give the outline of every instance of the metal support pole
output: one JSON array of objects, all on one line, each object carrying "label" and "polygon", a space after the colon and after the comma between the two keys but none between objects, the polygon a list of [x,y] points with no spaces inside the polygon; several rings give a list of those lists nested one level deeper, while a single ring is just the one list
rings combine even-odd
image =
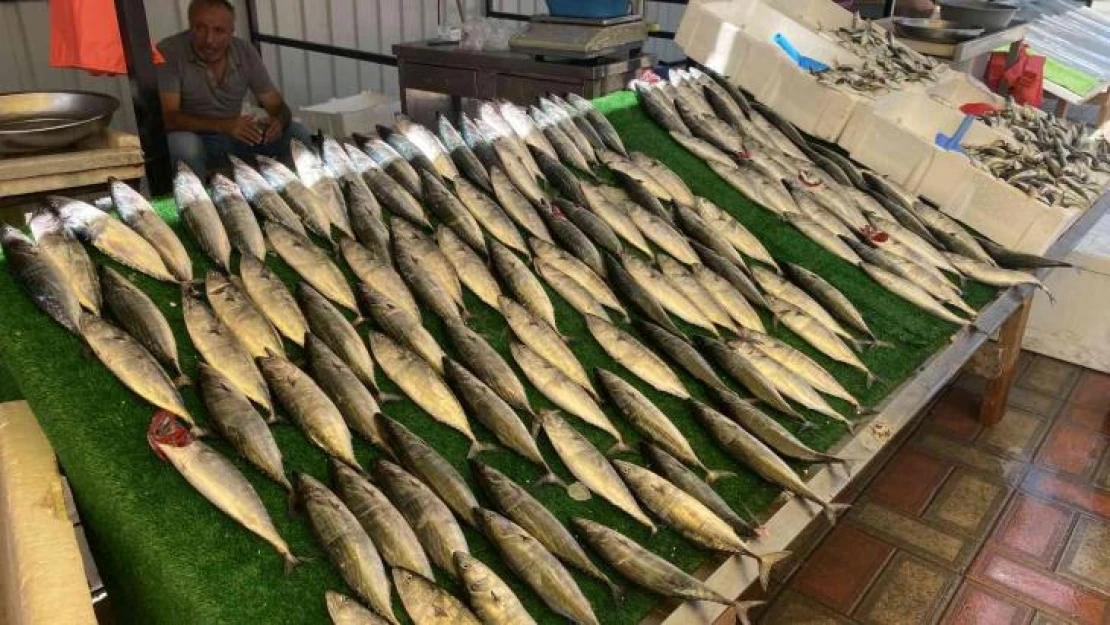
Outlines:
[{"label": "metal support pole", "polygon": [[151,53],[151,43],[144,0],[115,0],[116,11],[124,53],[129,73],[133,103],[140,141],[144,155],[146,174],[152,196],[166,195],[172,188],[172,173],[166,134],[163,122],[156,70]]}]

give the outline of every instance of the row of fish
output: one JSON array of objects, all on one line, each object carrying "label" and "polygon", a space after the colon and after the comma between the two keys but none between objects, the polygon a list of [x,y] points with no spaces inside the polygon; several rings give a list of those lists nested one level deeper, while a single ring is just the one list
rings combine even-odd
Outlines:
[{"label": "row of fish", "polygon": [[[790,281],[758,241],[723,210],[696,196],[663,163],[626,151],[610,125],[590,120],[601,113],[572,99],[565,107],[553,102],[526,115],[508,105],[487,103],[476,120],[463,119],[462,143],[451,143],[450,123],[440,119],[441,140],[406,120],[365,140],[364,150],[325,139],[322,160],[309,148],[295,145],[296,174],[277,163],[260,162],[261,173],[236,162],[235,180],[214,178],[211,196],[189,171],[180,168],[176,193],[184,224],[219,269],[204,276],[206,302],[186,291],[182,307],[188,333],[203,360],[197,378],[211,424],[261,471],[304,500],[324,545],[338,534],[362,546],[332,553],[334,560],[356,552],[361,577],[346,579],[359,597],[385,618],[389,583],[326,487],[307,476],[289,482],[266,424],[278,407],[335,460],[335,473],[359,477],[350,430],[390,451],[425,493],[389,492],[390,464],[378,462],[371,473],[403,515],[434,563],[446,572],[483,568],[456,555],[466,545],[447,535],[455,516],[493,536],[514,536],[522,526],[547,550],[502,551],[506,563],[555,609],[580,622],[594,622],[588,602],[548,563],[559,548],[543,540],[540,530],[513,517],[516,528],[478,510],[478,501],[449,462],[403,425],[381,415],[373,362],[423,410],[471,439],[473,454],[486,448],[470,430],[468,416],[481,420],[502,445],[541,465],[550,481],[557,482],[516,411],[530,415],[578,482],[567,489],[576,498],[593,491],[650,528],[659,519],[699,545],[731,553],[752,553],[740,537],[752,531],[707,484],[726,475],[705,467],[685,437],[653,402],[622,377],[601,368],[592,381],[562,337],[544,282],[586,318],[588,331],[611,357],[653,388],[686,400],[690,396],[667,362],[676,363],[710,388],[723,412],[690,399],[691,412],[729,453],[767,479],[836,513],[836,508],[811,492],[780,456],[811,462],[840,461],[810,449],[722,381],[718,369],[772,407],[800,417],[789,401],[826,413],[822,393],[859,404],[816,361],[766,334],[752,304],[769,308],[806,339],[847,359],[856,357],[835,332],[792,302],[812,307],[816,297],[859,332],[868,332],[860,314],[836,290],[802,268],[788,266]],[[113,350],[100,358],[138,394],[194,425],[138,325],[146,313],[108,311],[125,331],[78,309],[101,306],[91,287],[75,306],[58,304],[72,275],[44,276],[60,264],[33,260],[11,264],[43,309],[94,344],[99,330]],[[626,447],[619,431],[600,408],[594,380],[633,427],[653,444],[648,453],[661,476],[631,463],[610,460],[557,413],[534,411],[512,367],[468,325],[463,286],[504,316],[515,339],[510,355],[535,388],[561,409],[613,435],[618,449]],[[160,280],[191,281],[191,262],[168,269],[166,237],[147,236],[88,204],[57,200],[46,218],[61,222],[60,236],[77,235],[118,261]],[[202,475],[189,482],[295,562],[239,479],[212,480]],[[164,455],[189,452],[206,460],[175,463],[185,472],[235,470],[170,420],[161,420],[149,436]],[[427,564],[385,558],[409,614],[450,601],[419,580]],[[661,594],[704,592],[659,559],[643,558],[644,569],[616,569]],[[583,523],[577,528],[600,541],[599,553],[639,553],[632,540]],[[304,279],[292,294],[261,260],[268,246]],[[439,316],[458,361],[450,359],[422,325],[421,305]],[[117,212],[158,216],[122,189],[114,189]],[[353,289],[329,254],[307,234],[332,242],[358,280]],[[306,347],[308,373],[283,356],[282,337]],[[365,314],[377,329],[365,343],[342,311]],[[27,247],[30,258],[44,248],[15,231],[4,232],[5,248]],[[611,170],[623,186],[600,185],[581,165]],[[634,316],[643,343],[609,318]],[[155,252],[137,256],[122,241],[144,240]],[[178,375],[174,350],[161,344],[163,363]],[[238,190],[246,213],[221,207]],[[671,316],[698,328],[693,345]],[[384,554],[388,540],[365,527],[372,544]],[[101,274],[106,303],[109,288],[131,290]],[[552,201],[541,185],[545,180],[566,198]],[[231,249],[239,251],[239,275],[230,274]],[[762,554],[764,574],[779,555]],[[262,233],[262,246],[250,243],[254,230]],[[403,501],[420,501],[411,515]],[[705,482],[687,467],[705,471]]]},{"label": "row of fish", "polygon": [[971,235],[959,224],[890,181],[858,167],[834,151],[806,141],[789,124],[757,104],[753,105],[721,76],[699,72],[683,88],[640,80],[633,85],[646,112],[666,129],[682,145],[705,160],[722,179],[787,222],[834,255],[864,270],[874,281],[932,315],[965,326],[976,313],[961,299],[961,289],[950,278],[971,279],[998,287],[1025,283],[1043,286],[1030,274],[999,266],[982,241]]}]

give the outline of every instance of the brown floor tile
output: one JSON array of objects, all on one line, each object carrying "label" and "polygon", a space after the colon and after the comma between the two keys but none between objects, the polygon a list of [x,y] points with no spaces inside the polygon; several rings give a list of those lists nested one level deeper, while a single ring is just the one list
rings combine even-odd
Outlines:
[{"label": "brown floor tile", "polygon": [[984,449],[968,446],[933,433],[920,432],[910,441],[913,446],[929,454],[944,460],[970,467],[989,474],[998,476],[1013,485],[1020,483],[1025,470],[1025,465],[1018,461],[1002,457]]},{"label": "brown floor tile", "polygon": [[937,403],[925,419],[924,424],[931,430],[941,433],[950,438],[962,441],[969,442],[975,438],[983,427],[978,418],[982,398],[981,394],[974,393],[964,388],[952,386]]},{"label": "brown floor tile", "polygon": [[1075,513],[1068,508],[1018,492],[1015,496],[994,533],[993,538],[995,543],[1012,551],[1029,557],[1031,561],[1036,562],[1045,567],[1051,567],[1056,560],[1068,536]]},{"label": "brown floor tile", "polygon": [[1059,572],[1087,586],[1110,595],[1110,523],[1082,515],[1078,522],[1058,567]]},{"label": "brown floor tile", "polygon": [[1110,410],[1110,375],[1093,371],[1085,371],[1069,397],[1072,403],[1095,409]]},{"label": "brown floor tile", "polygon": [[870,535],[849,523],[842,523],[832,530],[825,540],[810,556],[791,580],[790,587],[842,613],[848,613],[894,551],[892,546]]},{"label": "brown floor tile", "polygon": [[948,479],[925,514],[925,519],[973,538],[982,538],[999,515],[1011,491],[1007,485],[990,479],[986,475],[958,468]]},{"label": "brown floor tile", "polygon": [[884,570],[853,616],[860,622],[879,625],[903,625],[909,623],[933,623],[945,605],[959,577],[935,565],[903,552],[898,552]]},{"label": "brown floor tile", "polygon": [[1041,356],[1034,359],[1020,376],[1018,380],[1018,386],[1057,397],[1065,397],[1072,389],[1081,371],[1080,366]]},{"label": "brown floor tile", "polygon": [[945,625],[1022,625],[1029,619],[1032,609],[1012,599],[1004,597],[980,585],[970,581],[964,581],[957,593],[950,603],[947,612],[941,622]]},{"label": "brown floor tile", "polygon": [[1066,421],[1110,436],[1110,405],[1093,408],[1079,404],[1069,403],[1064,408],[1062,416]]},{"label": "brown floor tile", "polygon": [[852,621],[826,607],[800,594],[787,589],[782,592],[759,621],[762,625],[846,625]]},{"label": "brown floor tile", "polygon": [[975,544],[963,537],[952,534],[930,526],[924,522],[901,514],[869,501],[864,500],[856,503],[849,512],[848,516],[856,522],[864,526],[867,531],[901,548],[953,570],[961,570],[969,564],[974,554]]},{"label": "brown floor tile", "polygon": [[1108,614],[1106,598],[1082,588],[1071,582],[1020,563],[988,548],[980,554],[969,573],[971,579],[995,588],[1049,612],[1084,624],[1099,625]]},{"label": "brown floor tile", "polygon": [[993,426],[984,429],[977,439],[978,443],[988,448],[1019,459],[1025,460],[1029,459],[1043,437],[1048,424],[1047,420],[1029,412],[1019,409],[1009,408],[999,422]]},{"label": "brown floor tile", "polygon": [[1013,386],[1008,397],[1007,405],[1047,417],[1054,417],[1064,402],[1064,398],[1020,387]]},{"label": "brown floor tile", "polygon": [[1067,504],[1100,516],[1105,519],[1110,519],[1110,491],[1091,487],[1076,478],[1053,473],[1034,467],[1026,476],[1021,488],[1024,491]]},{"label": "brown floor tile", "polygon": [[897,452],[865,491],[869,498],[892,509],[914,516],[921,513],[950,472],[952,466],[931,456],[906,447]]},{"label": "brown floor tile", "polygon": [[973,395],[982,396],[987,386],[987,380],[983,377],[967,373],[963,373],[954,381],[953,386],[970,391]]},{"label": "brown floor tile", "polygon": [[1110,439],[1086,428],[1068,423],[1058,423],[1051,429],[1037,454],[1035,461],[1037,465],[1058,471],[1088,478],[1095,470],[1102,454],[1107,447]]}]

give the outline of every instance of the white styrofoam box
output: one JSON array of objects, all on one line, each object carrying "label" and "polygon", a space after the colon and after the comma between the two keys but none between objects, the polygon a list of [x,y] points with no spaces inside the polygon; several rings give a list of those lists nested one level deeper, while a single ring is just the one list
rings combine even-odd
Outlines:
[{"label": "white styrofoam box", "polygon": [[1000,106],[1004,105],[1005,99],[990,91],[987,86],[967,73],[959,72],[948,72],[943,79],[936,84],[926,89],[927,93],[937,99],[957,108],[967,103],[984,102]]},{"label": "white styrofoam box", "polygon": [[831,0],[764,0],[767,4],[783,14],[815,31],[824,30],[828,31],[852,27],[853,17],[852,13]]},{"label": "white styrofoam box", "polygon": [[1090,231],[1066,259],[1077,267],[1073,269],[1062,268],[1050,271],[1044,281],[1057,298],[1054,306],[1043,293],[1036,294],[1022,345],[1032,351],[1101,371],[1110,373],[1110,317],[1104,313],[1110,305],[1110,215],[1105,215]]},{"label": "white styrofoam box", "polygon": [[368,91],[364,91],[348,97],[331,99],[323,103],[306,106],[299,109],[299,115],[303,123],[314,131],[320,130],[325,134],[337,137],[346,137],[356,132],[372,132],[376,124],[393,125],[395,112],[400,111],[400,102],[385,95]]}]

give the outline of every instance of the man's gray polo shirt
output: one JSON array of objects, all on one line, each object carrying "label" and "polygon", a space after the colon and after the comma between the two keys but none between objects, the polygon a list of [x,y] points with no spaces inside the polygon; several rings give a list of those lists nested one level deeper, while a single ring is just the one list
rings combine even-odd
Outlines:
[{"label": "man's gray polo shirt", "polygon": [[229,64],[222,82],[210,73],[207,67],[196,55],[191,43],[191,33],[186,31],[163,40],[158,46],[166,61],[158,67],[160,91],[181,94],[181,113],[206,117],[223,118],[237,117],[241,114],[243,102],[248,90],[255,95],[271,92],[276,90],[258,53],[247,41],[233,36],[229,49]]}]

